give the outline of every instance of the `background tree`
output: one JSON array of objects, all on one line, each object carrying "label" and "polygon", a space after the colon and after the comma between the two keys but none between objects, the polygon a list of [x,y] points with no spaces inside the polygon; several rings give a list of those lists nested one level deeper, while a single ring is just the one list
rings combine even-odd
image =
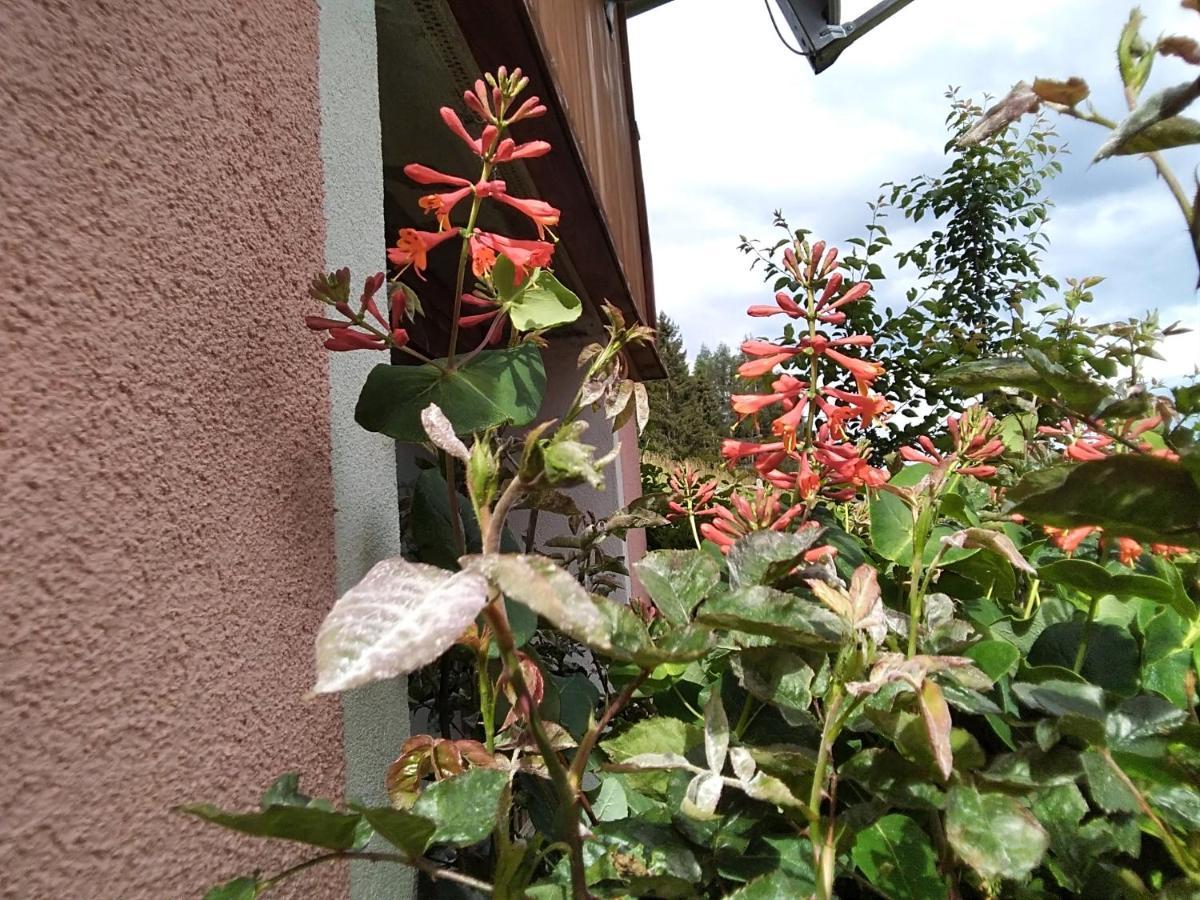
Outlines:
[{"label": "background tree", "polygon": [[962,404],[929,378],[944,368],[977,359],[1016,352],[1023,342],[1025,306],[1043,301],[1045,287],[1058,288],[1058,282],[1040,271],[1040,255],[1047,246],[1043,232],[1051,205],[1045,194],[1045,182],[1062,170],[1055,131],[1039,116],[1021,133],[1015,128],[1005,129],[988,141],[964,146],[960,140],[982,113],[980,106],[950,90],[946,168],[938,178],[922,175],[903,183],[885,183],[866,238],[851,240],[864,254],[846,262],[876,281],[885,273],[872,259],[891,243],[882,221],[890,208],[912,223],[929,222],[929,233],[910,248],[895,254],[901,271],[913,274],[917,283],[907,291],[905,301],[879,311],[876,354],[887,370],[886,395],[898,408],[889,433],[876,440],[880,452],[887,452],[937,428],[948,412],[960,410]]},{"label": "background tree", "polygon": [[[650,407],[650,421],[643,434],[642,448],[675,461],[691,459],[717,462],[720,439],[728,434],[727,397],[732,380],[729,376],[719,384],[713,380],[717,357],[709,350],[706,363],[694,372],[689,365],[679,326],[665,314],[659,314],[657,346],[667,374],[667,378],[647,384]],[[724,347],[725,355],[719,363],[727,369],[736,368],[731,351]]]}]

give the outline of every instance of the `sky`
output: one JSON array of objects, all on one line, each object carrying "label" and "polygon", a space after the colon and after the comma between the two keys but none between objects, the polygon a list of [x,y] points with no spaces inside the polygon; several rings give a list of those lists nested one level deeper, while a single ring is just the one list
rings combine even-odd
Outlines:
[{"label": "sky", "polygon": [[[739,234],[774,239],[771,211],[781,208],[791,223],[835,244],[862,233],[880,184],[943,170],[947,87],[959,86],[965,96],[1002,96],[1019,79],[1080,75],[1089,82],[1098,111],[1117,119],[1125,110],[1115,66],[1115,45],[1130,8],[1129,0],[917,0],[845,51],[832,68],[815,77],[807,61],[781,45],[761,0],[676,0],[629,20],[631,63],[646,193],[658,308],[679,323],[690,355],[722,341],[735,346],[751,328],[744,308],[771,293],[737,248]],[[1047,185],[1053,207],[1042,271],[1058,278],[1104,275],[1091,310],[1095,321],[1118,319],[1158,308],[1165,323],[1179,320],[1198,331],[1168,340],[1163,363],[1152,364],[1151,375],[1173,379],[1200,364],[1200,304],[1195,261],[1179,208],[1146,159],[1120,158],[1089,165],[1107,132],[1096,126],[1056,116],[1051,120],[1070,152],[1061,158],[1065,172]],[[1144,34],[1179,33],[1200,37],[1200,17],[1171,0],[1143,0]],[[1158,58],[1147,93],[1195,77],[1182,60]],[[1190,191],[1200,159],[1197,148],[1178,148],[1164,154]],[[896,246],[912,245],[925,229],[893,215],[886,224]],[[843,0],[843,20],[870,7],[870,0]],[[904,284],[898,281],[875,292],[884,301],[902,298]],[[789,43],[793,39],[772,0],[771,10]]]}]

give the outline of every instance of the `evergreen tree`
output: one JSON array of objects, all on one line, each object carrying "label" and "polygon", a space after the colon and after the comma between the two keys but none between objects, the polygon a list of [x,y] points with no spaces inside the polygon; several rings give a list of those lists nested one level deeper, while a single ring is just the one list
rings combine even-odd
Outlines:
[{"label": "evergreen tree", "polygon": [[[665,379],[648,383],[647,388],[650,407],[650,420],[643,435],[643,448],[677,460],[693,459],[718,462],[721,437],[727,436],[728,380],[720,382],[714,377],[712,365],[694,373],[689,367],[681,334],[677,324],[664,314],[660,314],[658,322],[658,351],[667,374]],[[724,348],[726,355],[732,358],[728,348]]]}]

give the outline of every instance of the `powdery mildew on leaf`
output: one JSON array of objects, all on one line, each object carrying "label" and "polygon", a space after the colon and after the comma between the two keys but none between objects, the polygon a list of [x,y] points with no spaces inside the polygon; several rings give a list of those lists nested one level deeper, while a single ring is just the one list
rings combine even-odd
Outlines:
[{"label": "powdery mildew on leaf", "polygon": [[312,694],[335,692],[408,673],[436,660],[449,648],[487,603],[487,582],[476,573],[453,572],[395,557],[377,563],[364,578],[339,599],[321,626],[316,642],[318,680]]}]

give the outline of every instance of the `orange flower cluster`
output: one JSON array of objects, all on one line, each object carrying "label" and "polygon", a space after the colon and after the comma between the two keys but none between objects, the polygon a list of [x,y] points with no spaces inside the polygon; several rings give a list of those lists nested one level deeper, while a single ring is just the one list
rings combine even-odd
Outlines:
[{"label": "orange flower cluster", "polygon": [[[1063,458],[1073,462],[1085,462],[1103,460],[1119,448],[1133,443],[1141,453],[1177,460],[1179,455],[1164,447],[1155,447],[1142,437],[1162,423],[1161,414],[1145,418],[1121,422],[1116,429],[1111,429],[1102,419],[1079,425],[1069,419],[1062,419],[1057,426],[1038,426],[1038,433],[1058,440],[1062,445]],[[1067,555],[1072,555],[1089,535],[1098,534],[1103,544],[1108,544],[1110,540],[1099,526],[1081,526],[1068,529],[1043,526],[1043,531],[1058,548]],[[1124,565],[1133,566],[1146,550],[1140,543],[1128,537],[1119,536],[1111,539],[1111,544],[1116,551],[1118,560]],[[1169,558],[1188,552],[1186,547],[1163,544],[1151,544],[1148,550],[1155,555]]]},{"label": "orange flower cluster", "polygon": [[994,417],[982,411],[982,407],[974,407],[962,414],[949,416],[946,421],[953,446],[953,453],[944,455],[937,449],[931,439],[923,434],[918,439],[919,449],[914,447],[901,447],[899,453],[905,460],[918,463],[925,463],[935,466],[950,466],[958,473],[986,479],[996,473],[997,468],[987,461],[1002,456],[1005,446],[997,435],[997,423]]},{"label": "orange flower cluster", "polygon": [[[797,240],[783,252],[783,269],[793,290],[777,292],[774,306],[753,305],[746,312],[755,319],[781,315],[804,324],[799,338],[777,342],[748,339],[740,348],[749,358],[737,371],[743,378],[758,379],[775,372],[777,365],[793,368],[774,377],[767,392],[733,395],[731,405],[740,418],[756,417],[770,408],[777,411],[769,426],[773,440],[725,440],[721,454],[731,463],[749,458],[760,477],[774,489],[793,493],[800,510],[807,509],[818,495],[847,500],[863,488],[877,486],[887,480],[887,473],[868,464],[864,447],[848,439],[848,426],[854,421],[864,428],[889,411],[890,405],[882,396],[871,394],[871,384],[884,370],[878,363],[850,354],[851,349],[872,346],[874,337],[864,334],[837,334],[834,329],[846,323],[845,306],[870,294],[870,282],[852,283],[839,269],[837,249]],[[856,390],[838,387],[838,379],[848,374]]]}]

